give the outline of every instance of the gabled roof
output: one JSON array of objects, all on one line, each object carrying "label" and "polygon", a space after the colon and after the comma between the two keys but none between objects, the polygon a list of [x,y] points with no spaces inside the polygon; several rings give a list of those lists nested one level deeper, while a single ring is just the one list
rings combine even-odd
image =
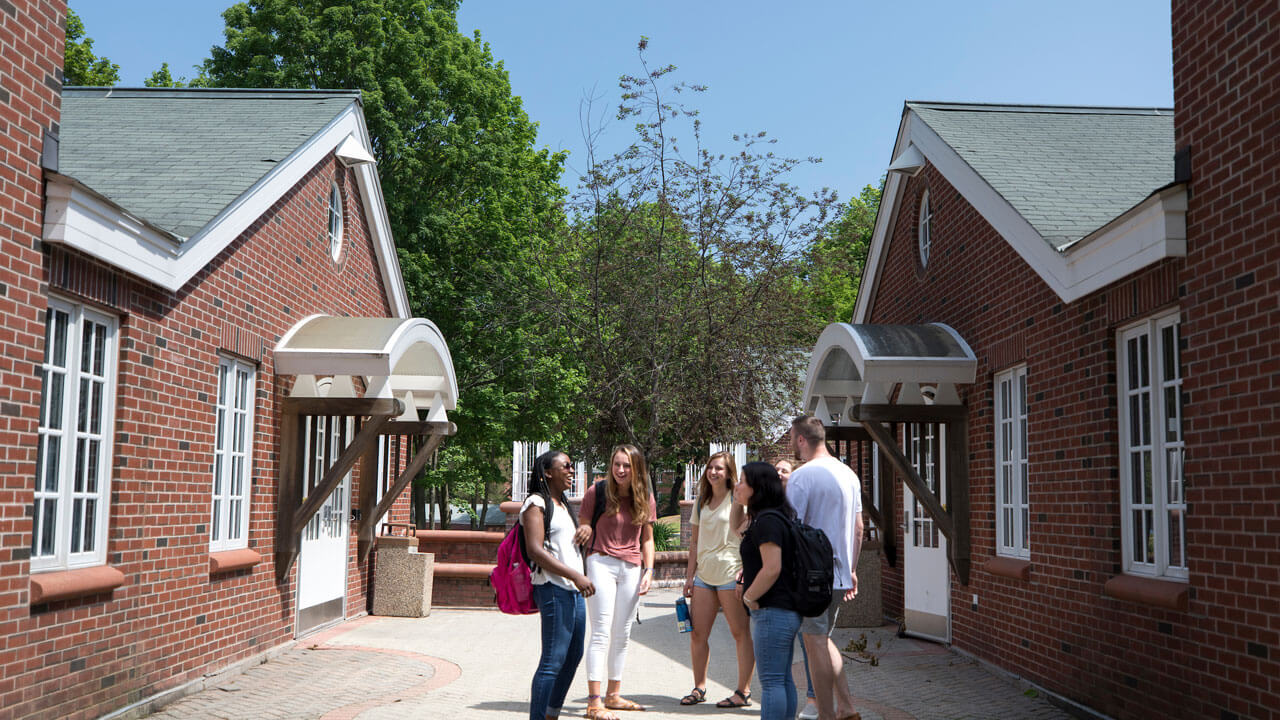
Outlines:
[{"label": "gabled roof", "polygon": [[62,124],[55,152],[46,152],[46,196],[44,241],[69,245],[175,293],[293,188],[321,161],[335,154],[353,169],[393,315],[408,317],[408,304],[358,91],[129,88],[66,88],[63,92]]},{"label": "gabled roof", "polygon": [[189,238],[209,223],[216,215],[360,98],[358,93],[343,91],[220,91],[155,89],[69,88],[63,94],[59,172],[76,179],[125,210],[178,237]]},{"label": "gabled roof", "polygon": [[1062,249],[1090,234],[1173,180],[1174,133],[1172,109],[1058,107],[910,102],[906,104],[1029,222],[1054,248]]},{"label": "gabled roof", "polygon": [[928,163],[993,227],[1062,300],[1069,303],[1165,258],[1185,255],[1186,185],[1175,182],[1172,111],[1163,109],[961,104],[907,101],[904,108],[852,322],[866,322],[876,291],[884,254],[909,177]]}]

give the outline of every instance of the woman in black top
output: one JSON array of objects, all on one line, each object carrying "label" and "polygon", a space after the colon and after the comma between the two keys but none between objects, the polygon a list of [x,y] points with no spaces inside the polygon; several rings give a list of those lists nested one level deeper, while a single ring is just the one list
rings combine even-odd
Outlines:
[{"label": "woman in black top", "polygon": [[778,582],[783,570],[782,557],[793,552],[793,541],[789,525],[795,514],[787,501],[784,488],[775,467],[765,462],[752,462],[743,467],[743,481],[735,486],[734,499],[747,507],[752,522],[743,536],[740,549],[743,567],[741,590],[743,602],[751,611],[751,624],[757,670],[762,692],[761,720],[790,720],[796,716],[797,692],[791,672],[794,642],[802,619],[784,582]]}]

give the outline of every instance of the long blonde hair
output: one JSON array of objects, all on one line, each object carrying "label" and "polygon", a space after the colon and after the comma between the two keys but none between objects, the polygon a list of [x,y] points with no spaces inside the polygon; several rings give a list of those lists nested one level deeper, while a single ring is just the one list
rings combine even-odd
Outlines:
[{"label": "long blonde hair", "polygon": [[726,451],[720,451],[710,456],[701,474],[697,491],[699,508],[710,503],[713,495],[713,489],[707,474],[711,463],[717,459],[722,459],[725,465],[726,479],[726,488],[731,494],[736,483],[738,474],[736,462],[732,454]]},{"label": "long blonde hair", "polygon": [[631,466],[631,512],[633,525],[642,526],[648,522],[650,513],[648,475],[643,453],[635,446],[630,444],[623,444],[615,447],[610,454],[610,463],[605,488],[606,503],[605,512],[609,514],[620,512],[620,497],[617,490],[617,483],[613,475],[613,460],[619,452],[627,454]]}]

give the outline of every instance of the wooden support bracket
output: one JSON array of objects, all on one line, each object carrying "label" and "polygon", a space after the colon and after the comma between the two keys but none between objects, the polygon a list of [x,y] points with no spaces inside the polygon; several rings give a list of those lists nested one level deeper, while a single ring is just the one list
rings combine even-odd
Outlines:
[{"label": "wooden support bracket", "polygon": [[371,448],[376,448],[378,436],[382,427],[388,420],[390,416],[373,416],[362,425],[352,440],[335,461],[333,465],[327,469],[320,483],[310,493],[294,515],[293,528],[300,529],[305,526],[351,470],[359,458]]},{"label": "wooden support bracket", "polygon": [[948,482],[951,486],[948,495],[949,503],[963,495],[959,506],[952,505],[950,513],[944,508],[899,448],[895,438],[881,422],[863,420],[863,425],[879,445],[893,469],[899,474],[948,542],[948,558],[964,586],[968,584],[970,565],[969,514],[966,439],[964,433],[968,425],[948,421]]},{"label": "wooden support bracket", "polygon": [[852,411],[865,428],[869,422],[948,423],[967,419],[967,407],[955,405],[904,405],[864,404],[853,407]]},{"label": "wooden support bracket", "polygon": [[[275,571],[278,583],[285,580],[300,551],[301,531],[363,453],[371,447],[376,448],[378,436],[385,425],[404,412],[404,402],[393,398],[357,398],[291,397],[283,400],[281,423],[281,464],[277,487],[277,522],[275,544]],[[347,416],[368,417],[356,436],[325,474],[321,482],[304,501],[302,497],[302,470],[306,465],[306,425],[302,417],[309,416]]]},{"label": "wooden support bracket", "polygon": [[408,485],[421,471],[444,439],[457,429],[450,422],[450,432],[432,434],[424,444],[420,447],[375,508],[362,514],[358,530],[358,537],[363,538],[368,536],[370,543],[360,548],[360,559],[365,560],[372,548],[372,533],[377,524]]},{"label": "wooden support bracket", "polygon": [[[886,519],[886,523],[878,526],[882,529],[882,548],[891,567],[896,567],[897,553],[896,533],[893,525],[896,521],[895,496],[895,484],[896,478],[885,450],[879,448],[881,475],[879,486],[879,500],[878,505],[880,513]],[[892,427],[889,434],[895,436]]]}]

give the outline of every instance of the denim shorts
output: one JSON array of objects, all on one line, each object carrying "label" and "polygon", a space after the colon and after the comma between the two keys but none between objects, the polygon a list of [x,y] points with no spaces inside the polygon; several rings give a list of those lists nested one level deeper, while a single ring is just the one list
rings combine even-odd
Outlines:
[{"label": "denim shorts", "polygon": [[830,635],[835,625],[835,620],[842,602],[845,591],[844,589],[834,589],[831,603],[826,611],[816,617],[804,617],[801,623],[800,634],[819,635]]},{"label": "denim shorts", "polygon": [[713,586],[703,581],[695,576],[694,581],[694,586],[719,591],[731,591],[735,590],[737,583],[733,581],[717,586]]}]

